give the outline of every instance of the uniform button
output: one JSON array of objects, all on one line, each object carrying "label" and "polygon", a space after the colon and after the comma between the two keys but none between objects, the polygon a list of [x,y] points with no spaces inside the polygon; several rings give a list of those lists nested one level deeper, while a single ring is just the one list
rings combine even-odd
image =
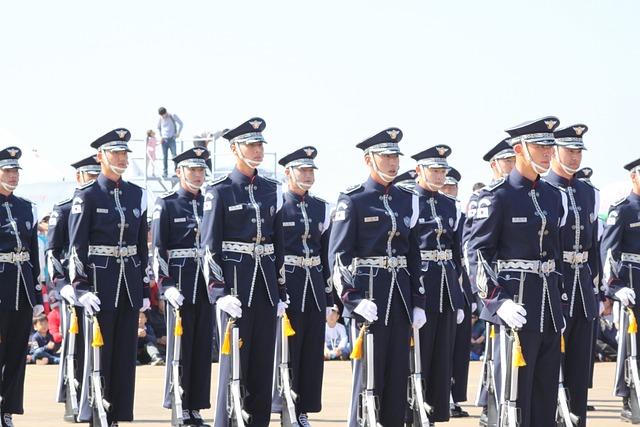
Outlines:
[{"label": "uniform button", "polygon": [[443,234],[446,234],[447,232],[446,228],[445,230],[444,228],[442,231]]},{"label": "uniform button", "polygon": [[398,236],[400,235],[400,232],[396,232],[395,235]]},{"label": "uniform button", "polygon": [[394,212],[395,217],[399,217],[399,213],[398,212]]},{"label": "uniform button", "polygon": [[266,239],[266,237],[262,237],[261,241],[263,241],[263,243]]},{"label": "uniform button", "polygon": [[547,231],[546,229],[544,232],[544,235],[548,235],[549,233],[548,229]]},{"label": "uniform button", "polygon": [[256,223],[256,219],[254,218],[252,218],[251,221],[252,223]]},{"label": "uniform button", "polygon": [[252,241],[255,242],[256,241],[256,237],[252,237]]},{"label": "uniform button", "polygon": [[576,225],[575,224],[571,226],[571,229],[574,230],[576,229]]},{"label": "uniform button", "polygon": [[127,223],[125,223],[125,228],[129,228],[129,224]]},{"label": "uniform button", "polygon": [[543,251],[542,254],[543,257],[547,255],[547,252],[545,251]]},{"label": "uniform button", "polygon": [[313,220],[314,219],[310,218],[308,220],[309,223],[313,222]]},{"label": "uniform button", "polygon": [[264,217],[263,219],[262,217],[261,222],[264,223],[265,221]]},{"label": "uniform button", "polygon": [[116,261],[119,265],[121,263],[121,259],[119,258],[117,258]]},{"label": "uniform button", "polygon": [[381,196],[383,195],[379,196],[379,200],[383,200],[383,196]]},{"label": "uniform button", "polygon": [[577,210],[580,211],[582,210],[582,207],[581,206],[577,206]]},{"label": "uniform button", "polygon": [[584,226],[582,224],[580,227],[581,230],[584,230]]},{"label": "uniform button", "polygon": [[392,200],[392,196],[388,196],[388,200]]},{"label": "uniform button", "polygon": [[310,252],[311,254],[315,252],[314,251],[313,249],[310,249]]},{"label": "uniform button", "polygon": [[583,245],[579,245],[579,249],[583,249]]},{"label": "uniform button", "polygon": [[392,249],[392,253],[394,254],[398,251],[396,249]]}]

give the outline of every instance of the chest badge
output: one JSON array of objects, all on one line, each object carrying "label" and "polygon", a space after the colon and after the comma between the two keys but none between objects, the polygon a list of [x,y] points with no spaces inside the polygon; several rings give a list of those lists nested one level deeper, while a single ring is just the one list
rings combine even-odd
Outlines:
[{"label": "chest badge", "polygon": [[450,227],[453,228],[454,224],[454,219],[450,217],[448,221]]},{"label": "chest badge", "polygon": [[137,218],[139,218],[141,213],[139,209],[138,208],[134,208],[133,211],[134,216]]},{"label": "chest badge", "polygon": [[31,225],[30,221],[26,221],[25,224],[27,229],[30,230],[31,230],[32,223]]}]

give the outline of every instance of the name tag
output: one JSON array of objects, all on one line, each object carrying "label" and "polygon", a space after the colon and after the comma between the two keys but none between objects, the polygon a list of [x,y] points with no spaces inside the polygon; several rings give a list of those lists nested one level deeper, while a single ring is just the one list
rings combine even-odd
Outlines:
[{"label": "name tag", "polygon": [[365,217],[364,220],[365,223],[374,222],[380,221],[378,216],[374,216],[372,217]]},{"label": "name tag", "polygon": [[186,222],[186,218],[174,218],[174,223],[181,223]]},{"label": "name tag", "polygon": [[631,228],[640,227],[640,222],[634,222],[636,223],[631,223],[630,226]]},{"label": "name tag", "polygon": [[283,227],[286,227],[295,226],[295,222],[293,221],[289,222],[283,222]]},{"label": "name tag", "polygon": [[97,208],[96,211],[98,213],[106,214],[109,213],[109,210],[105,208]]},{"label": "name tag", "polygon": [[237,204],[239,205],[229,206],[228,210],[231,211],[235,211],[240,210],[244,207],[243,206],[242,204]]},{"label": "name tag", "polygon": [[527,217],[513,217],[512,219],[512,223],[527,223]]}]

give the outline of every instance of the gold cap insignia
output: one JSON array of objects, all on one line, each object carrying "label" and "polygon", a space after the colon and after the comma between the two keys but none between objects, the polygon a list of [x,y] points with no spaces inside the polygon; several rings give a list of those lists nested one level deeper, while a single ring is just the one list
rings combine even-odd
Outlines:
[{"label": "gold cap insignia", "polygon": [[436,147],[436,149],[441,156],[443,156],[448,150],[448,148],[444,147]]},{"label": "gold cap insignia", "polygon": [[255,120],[249,123],[255,128],[253,129],[258,129],[262,123],[262,121]]},{"label": "gold cap insignia", "polygon": [[115,131],[118,135],[120,139],[123,139],[126,135],[128,132],[125,130],[119,130]]},{"label": "gold cap insignia", "polygon": [[575,127],[573,127],[573,129],[575,132],[577,136],[581,136],[585,129],[585,127],[579,126]]},{"label": "gold cap insignia", "polygon": [[201,156],[204,152],[206,150],[198,148],[193,150],[196,154],[197,156]]},{"label": "gold cap insignia", "polygon": [[549,130],[553,129],[557,122],[556,120],[546,120],[545,123]]},{"label": "gold cap insignia", "polygon": [[585,177],[589,177],[592,173],[592,170],[587,168],[583,170],[583,173]]},{"label": "gold cap insignia", "polygon": [[395,140],[397,136],[400,132],[398,130],[394,129],[393,130],[387,131],[387,132],[391,138],[391,139]]},{"label": "gold cap insignia", "polygon": [[8,151],[11,156],[11,157],[15,157],[16,155],[17,154],[18,154],[20,150],[16,149],[8,149]]},{"label": "gold cap insignia", "polygon": [[313,148],[309,147],[305,149],[304,150],[308,157],[311,157],[315,151]]}]

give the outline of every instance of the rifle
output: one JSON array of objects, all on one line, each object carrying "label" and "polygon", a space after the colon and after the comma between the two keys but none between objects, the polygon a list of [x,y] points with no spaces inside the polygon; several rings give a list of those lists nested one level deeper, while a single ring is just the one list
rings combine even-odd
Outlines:
[{"label": "rifle", "polygon": [[428,405],[424,399],[424,386],[421,372],[420,335],[418,329],[413,329],[413,344],[410,349],[410,368],[411,372],[408,385],[408,402],[413,414],[413,426],[429,427],[430,422],[427,416],[433,412],[433,408]]},{"label": "rifle", "polygon": [[485,354],[485,359],[483,362],[482,379],[483,377],[483,386],[487,393],[487,424],[481,423],[485,427],[496,427],[498,423],[498,403],[497,390],[495,382],[495,372],[493,348],[494,342],[495,326],[490,324],[486,331]]},{"label": "rifle", "polygon": [[[179,306],[174,309],[175,326],[174,329],[173,356],[171,366],[170,385],[171,383],[171,413],[172,425],[182,425],[183,421],[183,413],[182,402],[183,390],[181,386],[181,369],[180,365],[181,353],[181,339],[183,332]],[[179,271],[178,286],[178,290],[181,291],[181,265]]]},{"label": "rifle", "polygon": [[291,370],[289,366],[289,357],[288,336],[295,334],[285,313],[281,319],[281,361],[279,365],[278,376],[278,390],[282,398],[282,410],[281,421],[282,427],[298,427],[299,425],[297,421],[295,404],[298,400],[298,396],[292,389]]},{"label": "rifle", "polygon": [[[111,405],[105,398],[104,393],[103,378],[101,372],[101,354],[100,347],[104,345],[97,316],[96,314],[92,314],[91,319],[93,324],[91,348],[91,401],[93,425],[101,427],[108,427],[109,424],[107,420],[106,411],[110,411]],[[97,296],[96,269],[95,264],[93,265],[94,275],[94,292]]]},{"label": "rifle", "polygon": [[[364,427],[380,427],[377,420],[378,402],[378,398],[374,393],[375,384],[374,367],[374,337],[370,330],[371,322],[365,321],[360,332],[359,340],[362,339],[363,345],[363,355],[361,367],[362,373],[362,390],[359,396],[357,420],[360,425]],[[373,303],[373,269],[371,266],[370,270],[369,291],[365,293],[365,298],[370,298]]]},{"label": "rifle", "polygon": [[630,389],[629,404],[632,416],[631,423],[640,423],[640,378],[638,366],[637,345],[637,324],[632,305],[629,305],[626,310],[628,315],[629,323],[627,330],[627,334],[629,338],[629,354],[625,360],[625,381]]},{"label": "rifle", "polygon": [[[240,355],[239,351],[241,343],[239,336],[239,329],[236,323],[236,318],[229,317],[227,328],[225,335],[225,343],[223,344],[222,353],[226,354],[230,354],[230,369],[229,376],[230,376],[227,406],[227,410],[231,423],[231,427],[245,427],[246,424],[250,424],[252,420],[251,415],[243,409],[244,390],[241,383]],[[232,291],[232,296],[237,297],[237,274],[236,267],[234,267],[234,285]],[[230,348],[224,348],[229,346],[229,341],[231,341]]]},{"label": "rifle", "polygon": [[65,304],[69,310],[70,322],[68,333],[65,337],[66,349],[64,377],[65,391],[65,411],[64,420],[74,422],[79,413],[78,398],[77,391],[79,387],[79,382],[75,377],[76,365],[75,367],[76,359],[75,353],[76,339],[78,332],[78,321],[74,305]]},{"label": "rifle", "polygon": [[581,421],[579,417],[570,411],[568,390],[564,386],[563,381],[564,381],[562,364],[559,373],[558,402],[557,413],[556,417],[557,427],[574,427],[579,426]]}]

